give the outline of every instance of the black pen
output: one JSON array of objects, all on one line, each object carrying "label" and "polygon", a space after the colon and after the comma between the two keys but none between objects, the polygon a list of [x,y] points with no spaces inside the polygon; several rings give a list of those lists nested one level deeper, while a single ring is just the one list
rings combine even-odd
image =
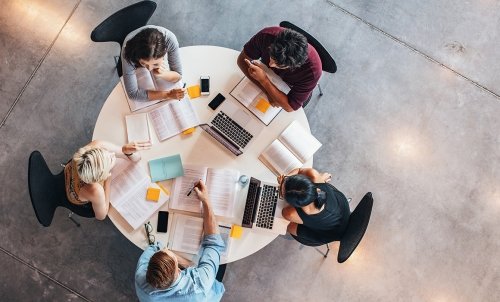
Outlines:
[{"label": "black pen", "polygon": [[191,196],[190,195],[196,186],[196,182],[194,182],[192,187],[187,194],[187,196]]}]

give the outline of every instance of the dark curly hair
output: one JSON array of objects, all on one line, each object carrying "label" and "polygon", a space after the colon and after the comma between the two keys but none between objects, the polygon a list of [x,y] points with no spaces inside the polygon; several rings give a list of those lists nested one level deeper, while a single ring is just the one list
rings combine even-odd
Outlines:
[{"label": "dark curly hair", "polygon": [[299,67],[306,62],[308,55],[308,43],[305,36],[291,29],[285,29],[277,35],[273,43],[270,45],[269,52],[270,57],[275,60],[277,65],[293,69]]},{"label": "dark curly hair", "polygon": [[146,28],[137,34],[126,43],[124,57],[129,63],[135,66],[139,66],[139,59],[157,59],[163,57],[167,52],[166,40],[164,35],[158,30],[154,28]]},{"label": "dark curly hair", "polygon": [[313,202],[316,208],[319,209],[325,204],[326,200],[326,192],[322,191],[318,192],[317,188],[311,180],[306,176],[300,174],[296,174],[288,177],[284,181],[284,191],[285,189],[284,198],[287,203],[295,207],[302,207],[308,205]]}]

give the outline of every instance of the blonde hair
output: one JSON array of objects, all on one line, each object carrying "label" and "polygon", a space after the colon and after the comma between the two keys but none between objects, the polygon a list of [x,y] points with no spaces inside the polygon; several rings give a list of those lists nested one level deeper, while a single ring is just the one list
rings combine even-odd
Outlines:
[{"label": "blonde hair", "polygon": [[105,180],[110,176],[110,172],[112,163],[111,154],[110,152],[102,148],[86,146],[86,147],[81,148],[74,154],[73,158],[77,171],[79,178],[84,182],[88,184],[92,183],[101,182]]}]

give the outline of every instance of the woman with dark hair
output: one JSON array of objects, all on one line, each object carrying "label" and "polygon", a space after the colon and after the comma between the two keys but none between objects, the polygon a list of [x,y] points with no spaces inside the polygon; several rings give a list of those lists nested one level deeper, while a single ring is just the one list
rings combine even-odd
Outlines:
[{"label": "woman with dark hair", "polygon": [[348,202],[345,196],[333,186],[327,183],[331,181],[331,174],[327,173],[320,173],[316,170],[312,168],[295,169],[287,175],[278,175],[279,191],[282,197],[289,205],[284,208],[282,212],[283,217],[291,222],[286,230],[300,242],[307,245],[319,244],[339,240],[345,230],[349,218],[350,212]]},{"label": "woman with dark hair", "polygon": [[174,34],[165,28],[151,25],[147,25],[131,32],[127,36],[124,40],[121,59],[122,63],[124,86],[129,98],[138,101],[144,101],[164,99],[183,99],[186,90],[179,88],[165,91],[159,90],[146,90],[139,87],[136,69],[141,68],[145,68],[153,73],[154,78],[174,83],[180,80],[182,75],[182,70],[179,52],[179,44]]}]

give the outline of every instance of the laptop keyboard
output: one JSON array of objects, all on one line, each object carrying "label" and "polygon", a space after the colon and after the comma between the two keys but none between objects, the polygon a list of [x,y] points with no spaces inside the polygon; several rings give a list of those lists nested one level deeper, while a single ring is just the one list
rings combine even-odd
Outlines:
[{"label": "laptop keyboard", "polygon": [[239,146],[244,149],[245,147],[253,137],[253,136],[222,111],[220,111],[214,118],[211,123],[221,132],[232,140]]},{"label": "laptop keyboard", "polygon": [[244,212],[242,223],[243,228],[244,227],[252,227],[252,218],[254,210],[254,208],[256,204],[256,197],[258,190],[258,183],[250,182],[249,185],[249,190],[247,196]]},{"label": "laptop keyboard", "polygon": [[274,216],[276,209],[278,198],[278,188],[273,186],[263,185],[259,204],[259,208],[256,222],[256,226],[261,228],[272,229],[274,220]]}]

